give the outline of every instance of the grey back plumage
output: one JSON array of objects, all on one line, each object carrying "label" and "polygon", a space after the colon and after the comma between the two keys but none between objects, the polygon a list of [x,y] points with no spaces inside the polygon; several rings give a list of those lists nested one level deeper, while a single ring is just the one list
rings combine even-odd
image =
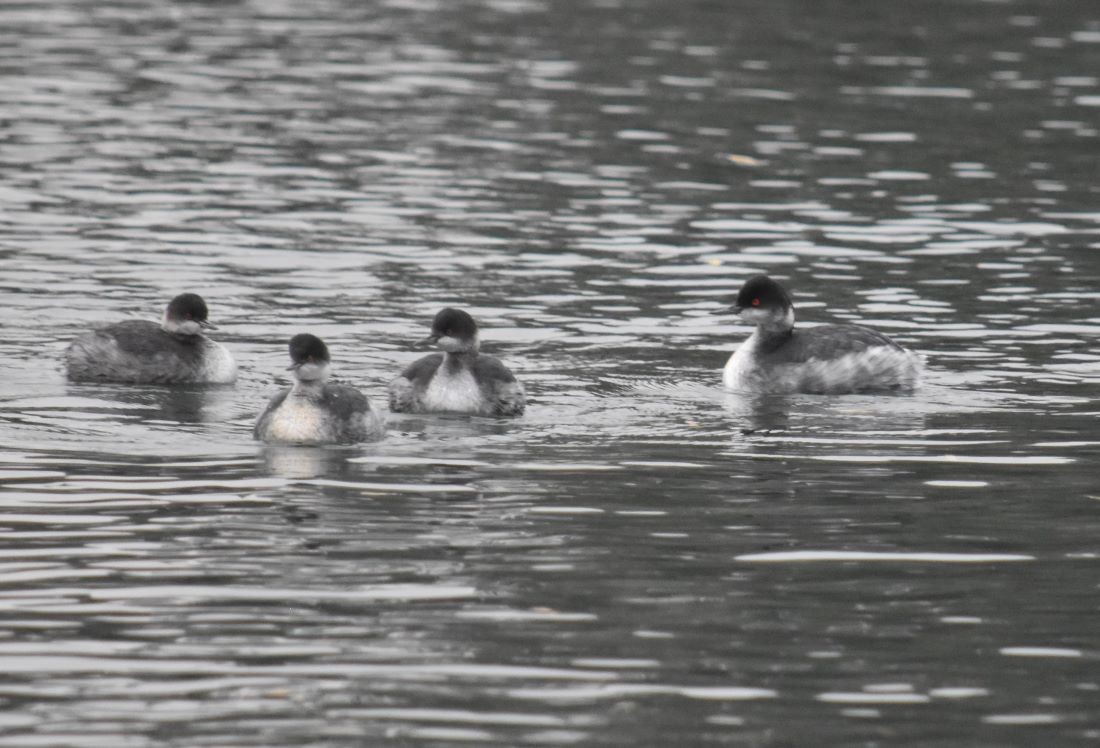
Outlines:
[{"label": "grey back plumage", "polygon": [[761,340],[760,353],[767,355],[769,361],[775,363],[798,363],[813,359],[826,360],[880,346],[901,350],[900,346],[888,337],[871,329],[855,325],[822,325],[802,330],[796,329],[784,336],[770,336]]},{"label": "grey back plumage", "polygon": [[339,443],[352,443],[376,439],[380,437],[384,431],[384,423],[380,414],[373,410],[367,397],[353,386],[339,384],[326,384],[322,390],[319,406],[330,415],[334,434],[333,441]]},{"label": "grey back plumage", "polygon": [[405,368],[400,375],[391,381],[388,389],[390,410],[394,412],[417,412],[422,395],[444,359],[444,353],[434,353],[417,360]]},{"label": "grey back plumage", "polygon": [[208,346],[216,345],[203,336],[187,336],[171,335],[154,322],[142,320],[128,320],[86,333],[73,341],[66,353],[67,372],[70,379],[77,381],[107,381],[112,382],[165,384],[203,381],[204,361]]},{"label": "grey back plumage", "polygon": [[474,375],[484,395],[493,415],[508,416],[520,415],[525,411],[526,401],[525,389],[512,373],[499,359],[488,355],[478,355],[474,364]]},{"label": "grey back plumage", "polygon": [[756,354],[758,358],[755,368],[743,375],[741,382],[760,392],[799,392],[825,394],[883,391],[907,391],[913,389],[919,380],[922,365],[919,355],[905,349],[884,335],[868,328],[851,325],[824,325],[804,330],[794,330],[787,334],[775,334],[761,339]]},{"label": "grey back plumage", "polygon": [[333,383],[324,385],[321,395],[320,405],[338,421],[346,422],[357,416],[371,411],[370,403],[366,396],[353,386]]}]

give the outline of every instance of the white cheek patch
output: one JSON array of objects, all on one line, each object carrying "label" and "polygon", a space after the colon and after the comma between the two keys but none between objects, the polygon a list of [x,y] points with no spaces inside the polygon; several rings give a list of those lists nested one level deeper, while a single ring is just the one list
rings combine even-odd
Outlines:
[{"label": "white cheek patch", "polygon": [[746,307],[741,310],[739,316],[744,322],[755,325],[768,321],[772,315],[767,310],[751,307]]},{"label": "white cheek patch", "polygon": [[744,322],[758,326],[770,331],[787,330],[793,327],[795,319],[793,309],[764,308],[746,307],[740,313],[740,317]]},{"label": "white cheek patch", "polygon": [[295,371],[296,378],[302,381],[314,381],[326,379],[329,372],[329,368],[328,364],[320,363],[307,363],[298,367]]},{"label": "white cheek patch", "polygon": [[451,353],[462,350],[462,345],[458,339],[450,336],[441,336],[437,342],[437,346],[443,351]]},{"label": "white cheek patch", "polygon": [[479,341],[476,335],[472,340],[464,341],[452,336],[442,336],[437,341],[437,346],[442,350],[448,353],[459,353],[478,350],[479,346]]},{"label": "white cheek patch", "polygon": [[203,329],[199,323],[193,320],[186,320],[182,321],[174,320],[169,320],[166,316],[162,324],[163,329],[170,333],[184,335],[198,335],[202,333]]}]

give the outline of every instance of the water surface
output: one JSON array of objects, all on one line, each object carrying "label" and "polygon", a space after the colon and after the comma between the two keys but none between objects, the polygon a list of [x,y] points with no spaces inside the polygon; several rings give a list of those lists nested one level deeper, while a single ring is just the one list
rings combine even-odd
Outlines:
[{"label": "water surface", "polygon": [[[491,1],[88,3],[0,4],[0,276],[6,308],[0,412],[0,745],[128,746],[425,744],[1064,745],[1100,740],[1097,618],[1100,276],[1096,167],[1100,12],[1086,4],[986,3]],[[250,440],[253,419],[285,377],[285,341],[306,330],[329,342],[337,374],[383,405],[386,382],[409,361],[437,308],[462,305],[482,321],[484,349],[504,358],[527,385],[532,402],[521,420],[393,415],[385,442],[344,449],[261,448]],[[928,380],[914,397],[746,398],[721,391],[719,369],[747,328],[719,313],[748,273],[780,276],[794,291],[802,324],[850,320],[882,330],[927,356]],[[182,289],[202,293],[242,371],[236,388],[165,388],[67,384],[60,363],[66,342],[87,328],[128,316],[152,318]]]}]

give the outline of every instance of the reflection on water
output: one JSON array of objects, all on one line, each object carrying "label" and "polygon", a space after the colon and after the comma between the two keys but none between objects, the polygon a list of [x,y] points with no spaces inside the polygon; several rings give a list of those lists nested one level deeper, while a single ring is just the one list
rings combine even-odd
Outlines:
[{"label": "reflection on water", "polygon": [[335,448],[313,447],[299,447],[276,445],[263,445],[260,454],[260,464],[262,471],[291,481],[316,479],[328,476],[343,478],[352,469],[347,457],[354,456],[358,452]]},{"label": "reflection on water", "polygon": [[[232,387],[187,385],[172,388],[135,385],[130,385],[123,387],[98,385],[92,386],[68,384],[67,391],[72,395],[87,394],[113,401],[105,409],[108,414],[111,409],[121,408],[140,415],[143,422],[164,422],[169,429],[175,429],[182,423],[216,422],[223,419],[237,397]],[[62,419],[68,418],[68,408],[62,408],[57,415]]]},{"label": "reflection on water", "polygon": [[[183,745],[423,743],[1058,744],[1095,738],[1097,517],[1098,231],[1094,162],[1100,89],[1100,15],[1087,5],[920,3],[716,3],[487,1],[161,4],[138,2],[1,4],[0,269],[7,307],[0,400],[0,607],[0,745]],[[529,413],[514,420],[390,415],[386,441],[348,448],[271,448],[253,443],[251,425],[279,380],[288,337],[309,330],[342,351],[335,374],[379,403],[433,313],[448,303],[469,309],[483,325],[486,351],[503,355],[529,389]],[[928,357],[928,383],[913,397],[739,397],[719,390],[720,367],[748,328],[719,314],[748,273],[780,276],[794,292],[801,325],[848,320],[880,329]],[[159,318],[166,296],[200,291],[242,369],[237,387],[172,389],[68,384],[62,379],[61,352],[80,331],[126,317]]]}]

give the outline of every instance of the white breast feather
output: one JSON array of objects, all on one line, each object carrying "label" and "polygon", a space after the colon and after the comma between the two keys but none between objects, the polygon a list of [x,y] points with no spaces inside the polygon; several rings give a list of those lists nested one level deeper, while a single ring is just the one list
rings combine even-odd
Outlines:
[{"label": "white breast feather", "polygon": [[723,382],[726,388],[736,390],[752,389],[750,384],[752,364],[751,360],[757,339],[755,330],[752,335],[741,344],[728,360],[723,371]]},{"label": "white breast feather", "polygon": [[425,410],[470,413],[479,412],[482,407],[482,394],[470,370],[462,369],[455,373],[449,372],[445,365],[441,365],[430,382],[421,399]]},{"label": "white breast feather", "polygon": [[284,442],[308,442],[317,441],[322,432],[323,412],[313,403],[307,399],[289,395],[272,415],[269,424],[269,440]]},{"label": "white breast feather", "polygon": [[232,383],[237,378],[237,364],[227,349],[220,344],[210,341],[204,352],[203,380],[212,383]]}]

